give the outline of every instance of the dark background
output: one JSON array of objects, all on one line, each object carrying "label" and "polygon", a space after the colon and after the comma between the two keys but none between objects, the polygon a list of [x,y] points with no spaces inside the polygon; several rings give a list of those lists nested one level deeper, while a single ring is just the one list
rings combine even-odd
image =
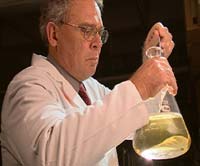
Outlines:
[{"label": "dark background", "polygon": [[[199,120],[200,68],[197,62],[200,59],[198,53],[200,46],[200,34],[198,30],[188,32],[185,20],[186,14],[183,0],[170,0],[166,1],[154,0],[104,0],[104,6],[103,16],[104,24],[110,32],[109,42],[102,49],[100,62],[95,77],[101,82],[111,88],[117,83],[127,79],[141,64],[141,54],[143,43],[148,31],[153,24],[159,21],[165,25],[173,35],[173,39],[175,43],[175,47],[169,59],[169,61],[173,68],[179,88],[178,94],[176,98],[183,116],[192,138],[192,144],[190,150],[184,155],[178,158],[164,161],[146,161],[135,154],[131,146],[131,141],[125,141],[118,147],[118,151],[120,162],[120,166],[172,166],[176,164],[176,166],[200,166],[200,149],[199,145],[200,141]],[[46,50],[41,40],[38,28],[39,8],[39,0],[22,3],[4,4],[0,1],[0,54],[1,58],[0,63],[0,107],[8,84],[15,74],[24,68],[30,65],[31,57],[33,52],[45,54]]]}]

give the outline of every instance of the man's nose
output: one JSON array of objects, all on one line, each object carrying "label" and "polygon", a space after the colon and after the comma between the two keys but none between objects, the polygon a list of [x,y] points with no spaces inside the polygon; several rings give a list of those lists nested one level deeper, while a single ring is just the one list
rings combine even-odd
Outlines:
[{"label": "man's nose", "polygon": [[100,49],[101,48],[103,44],[101,38],[101,36],[97,33],[94,38],[91,42],[91,48],[94,49]]}]

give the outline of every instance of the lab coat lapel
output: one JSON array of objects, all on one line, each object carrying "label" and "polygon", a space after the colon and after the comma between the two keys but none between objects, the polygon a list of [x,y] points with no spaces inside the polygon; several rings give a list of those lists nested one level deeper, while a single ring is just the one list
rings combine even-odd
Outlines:
[{"label": "lab coat lapel", "polygon": [[70,101],[73,106],[78,107],[86,106],[85,102],[82,100],[82,99],[74,89],[70,83],[69,85],[69,82],[65,80],[65,82],[62,82],[62,85],[63,93],[68,101]]},{"label": "lab coat lapel", "polygon": [[75,107],[79,107],[86,106],[86,105],[79,95],[78,94],[74,89],[72,86],[60,73],[51,63],[46,60],[46,57],[40,55],[34,54],[33,53],[32,61],[32,65],[34,66],[40,67],[44,70],[56,80],[59,85],[60,83],[59,87],[60,87],[63,94],[65,98],[71,105]]}]

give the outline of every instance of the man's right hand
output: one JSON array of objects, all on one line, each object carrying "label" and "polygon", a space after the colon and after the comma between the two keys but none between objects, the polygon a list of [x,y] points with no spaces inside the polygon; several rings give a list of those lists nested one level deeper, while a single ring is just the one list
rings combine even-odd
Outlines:
[{"label": "man's right hand", "polygon": [[133,75],[130,79],[134,84],[139,92],[143,100],[145,100],[156,95],[160,90],[166,86],[168,86],[168,89],[169,93],[174,95],[177,93],[177,89],[178,89],[175,77],[171,67],[165,57],[153,57],[155,58],[147,59]]}]

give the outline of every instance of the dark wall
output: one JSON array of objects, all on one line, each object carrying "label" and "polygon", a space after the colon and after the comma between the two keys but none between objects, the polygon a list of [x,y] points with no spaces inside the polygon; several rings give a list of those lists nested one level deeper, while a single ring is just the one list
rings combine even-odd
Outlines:
[{"label": "dark wall", "polygon": [[[168,27],[174,38],[175,46],[174,50],[169,59],[170,63],[174,69],[179,87],[179,91],[176,97],[180,108],[193,139],[191,148],[189,152],[180,158],[172,160],[155,162],[154,165],[181,165],[179,166],[198,165],[199,163],[199,153],[197,149],[196,140],[197,122],[195,108],[192,97],[190,77],[190,67],[188,63],[188,58],[186,52],[186,46],[184,14],[184,4],[183,0],[170,0],[166,1],[154,0],[104,0],[105,7],[103,13],[104,24],[110,32],[109,42],[103,47],[100,62],[95,77],[101,82],[112,88],[115,84],[128,78],[141,64],[141,53],[144,40],[149,29],[153,24],[159,21]],[[16,6],[0,9],[0,54],[1,58],[0,65],[0,104],[1,104],[6,88],[8,84],[15,74],[24,68],[30,65],[31,56],[33,52],[42,53],[46,52],[45,48],[41,41],[38,29],[39,5],[35,4],[31,6]],[[138,166],[153,165],[152,163],[149,163],[138,157],[133,151],[131,147],[131,142],[126,141],[118,147],[119,156],[121,165],[126,166]]]},{"label": "dark wall", "polygon": [[0,6],[0,54],[1,58],[0,65],[0,106],[2,101],[4,94],[8,84],[14,75],[26,67],[30,65],[31,60],[31,56],[33,52],[44,52],[44,47],[42,42],[40,38],[38,26],[39,19],[39,4],[32,3],[34,4],[10,6],[2,8]]}]

